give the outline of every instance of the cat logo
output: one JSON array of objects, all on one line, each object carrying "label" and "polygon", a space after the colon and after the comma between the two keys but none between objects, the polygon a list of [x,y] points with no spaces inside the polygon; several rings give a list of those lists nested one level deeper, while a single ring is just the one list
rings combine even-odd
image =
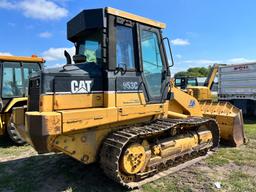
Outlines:
[{"label": "cat logo", "polygon": [[91,91],[91,87],[92,81],[90,80],[82,80],[76,81],[78,80],[72,80],[71,83],[71,93],[89,93]]}]

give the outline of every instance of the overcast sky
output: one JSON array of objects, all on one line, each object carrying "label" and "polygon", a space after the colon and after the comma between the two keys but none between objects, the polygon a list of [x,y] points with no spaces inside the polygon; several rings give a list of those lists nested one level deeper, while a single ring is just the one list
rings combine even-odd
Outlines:
[{"label": "overcast sky", "polygon": [[169,37],[172,43],[175,66],[172,70],[175,72],[191,67],[198,66],[207,66],[214,63],[236,63],[256,61],[256,1],[252,0],[149,0],[49,0],[0,0],[0,54],[23,55],[29,55],[36,54],[45,58],[48,66],[54,66],[64,64],[63,50],[73,51],[73,44],[66,39],[66,22],[81,11],[82,9],[97,8],[110,6],[167,23],[167,28],[163,34]]}]

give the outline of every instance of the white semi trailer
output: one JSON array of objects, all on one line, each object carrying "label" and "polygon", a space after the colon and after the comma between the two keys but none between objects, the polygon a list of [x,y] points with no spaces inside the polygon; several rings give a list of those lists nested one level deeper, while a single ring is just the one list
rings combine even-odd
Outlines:
[{"label": "white semi trailer", "polygon": [[252,63],[248,63],[238,64],[233,65],[219,66],[218,79],[218,96],[219,100],[229,101],[236,106],[241,109],[242,109],[244,114],[251,116],[251,115],[256,116],[256,62]]}]

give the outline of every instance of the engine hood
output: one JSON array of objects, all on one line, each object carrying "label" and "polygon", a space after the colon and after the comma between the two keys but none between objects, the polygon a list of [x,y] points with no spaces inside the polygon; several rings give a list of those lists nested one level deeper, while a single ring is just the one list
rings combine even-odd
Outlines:
[{"label": "engine hood", "polygon": [[44,69],[36,75],[40,77],[41,90],[41,94],[62,94],[69,93],[73,94],[80,93],[86,93],[98,91],[102,91],[102,70],[100,66],[95,63],[82,63],[80,64],[64,65],[61,67]]}]

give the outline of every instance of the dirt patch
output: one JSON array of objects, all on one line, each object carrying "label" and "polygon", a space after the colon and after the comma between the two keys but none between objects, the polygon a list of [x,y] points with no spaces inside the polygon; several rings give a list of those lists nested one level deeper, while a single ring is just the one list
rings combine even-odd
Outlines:
[{"label": "dirt patch", "polygon": [[[54,192],[65,191],[69,192],[74,191],[88,191],[107,192],[118,191],[123,192],[128,190],[122,187],[106,177],[97,164],[87,166],[62,154],[55,154],[39,155],[29,146],[18,147],[12,146],[2,145],[0,151],[0,191],[41,191],[39,192],[48,191]],[[214,154],[205,160],[198,163],[192,166],[145,185],[134,191],[139,192],[145,191],[149,192],[192,191],[233,191],[255,191],[256,181],[256,162],[255,164],[256,144],[256,129],[250,128],[248,134],[250,140],[249,144],[236,149],[230,148],[221,148]],[[220,182],[221,189],[217,189],[215,182]]]}]

